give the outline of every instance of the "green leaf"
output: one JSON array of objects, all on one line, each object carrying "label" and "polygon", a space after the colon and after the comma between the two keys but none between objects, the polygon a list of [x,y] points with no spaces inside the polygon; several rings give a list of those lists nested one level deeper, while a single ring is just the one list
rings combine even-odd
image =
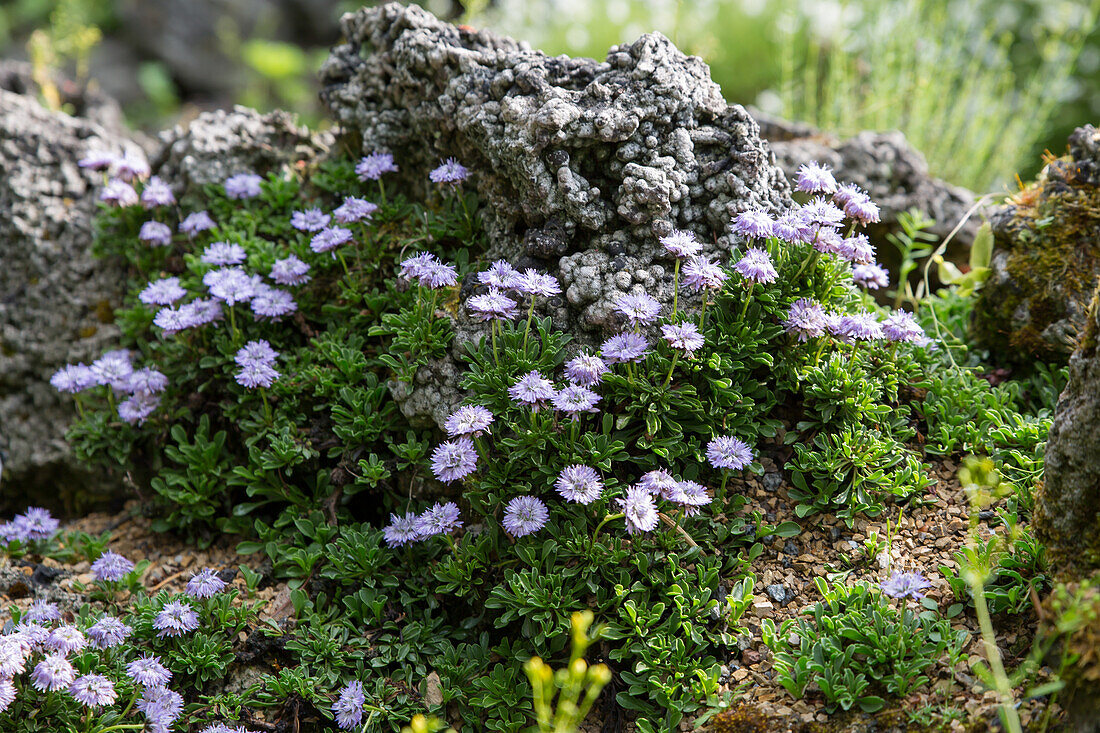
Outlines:
[{"label": "green leaf", "polygon": [[876,712],[882,709],[885,703],[883,698],[875,696],[866,696],[858,699],[857,703],[863,712],[871,713]]},{"label": "green leaf", "polygon": [[773,534],[779,537],[787,538],[796,536],[800,534],[802,528],[798,523],[791,521],[786,521],[777,526],[772,533]]}]

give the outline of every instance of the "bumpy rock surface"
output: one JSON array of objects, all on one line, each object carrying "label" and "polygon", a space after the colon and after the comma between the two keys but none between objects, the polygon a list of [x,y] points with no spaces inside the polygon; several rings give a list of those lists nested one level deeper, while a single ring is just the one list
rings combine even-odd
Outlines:
[{"label": "bumpy rock surface", "polygon": [[1092,125],[1079,128],[1070,136],[1068,155],[1050,162],[1033,182],[990,215],[995,244],[990,276],[975,307],[973,328],[977,341],[1007,360],[1029,361],[1035,358],[1064,362],[1074,350],[1087,322],[1088,305],[1100,280],[1100,133]]},{"label": "bumpy rock surface", "polygon": [[79,169],[76,162],[90,149],[139,150],[119,125],[120,113],[108,100],[94,97],[66,100],[74,104],[78,116],[51,112],[40,106],[27,67],[5,66],[0,76],[0,214],[0,372],[0,450],[3,454],[3,482],[5,501],[16,503],[29,497],[44,503],[63,496],[74,500],[105,491],[104,479],[90,475],[76,464],[63,437],[73,415],[73,400],[61,397],[47,382],[54,371],[66,362],[87,361],[116,343],[117,331],[111,324],[113,309],[121,298],[122,272],[91,257],[91,216],[96,206],[96,187],[102,176]]},{"label": "bumpy rock surface", "polygon": [[[547,303],[557,325],[584,340],[617,328],[609,306],[623,292],[644,291],[671,303],[673,265],[656,240],[675,228],[693,230],[711,253],[725,257],[737,241],[727,232],[731,216],[754,206],[777,212],[790,205],[789,187],[750,115],[739,105],[727,105],[702,60],[684,55],[661,34],[647,34],[632,44],[610,48],[605,62],[548,56],[514,40],[446,24],[419,8],[390,4],[345,15],[342,23],[346,44],[336,47],[322,68],[322,97],[335,119],[363,151],[384,150],[395,154],[407,187],[422,188],[440,159],[453,155],[474,171],[474,183],[487,207],[491,257],[503,257],[520,267],[538,267],[560,277],[565,296]],[[415,386],[402,409],[413,418],[427,405],[438,422],[457,398],[457,394],[425,393]],[[456,344],[485,331],[459,317]]]},{"label": "bumpy rock surface", "polygon": [[[868,227],[867,232],[878,248],[880,257],[888,260],[897,253],[884,235],[899,230],[898,215],[915,207],[936,223],[927,230],[943,239],[961,222],[977,201],[974,193],[931,176],[924,157],[909,144],[904,135],[898,131],[882,133],[863,132],[845,140],[840,140],[805,124],[787,122],[752,110],[760,126],[762,135],[770,144],[779,165],[792,182],[795,178],[799,167],[812,160],[831,166],[840,181],[855,183],[866,190],[880,207],[882,222]],[[975,211],[955,235],[949,248],[949,257],[964,261],[982,220],[981,211]]]}]

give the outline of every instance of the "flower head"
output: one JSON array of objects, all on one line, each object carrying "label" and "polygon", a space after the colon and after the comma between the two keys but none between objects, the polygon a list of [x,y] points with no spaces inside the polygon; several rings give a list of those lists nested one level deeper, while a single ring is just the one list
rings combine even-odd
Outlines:
[{"label": "flower head", "polygon": [[250,307],[256,320],[263,318],[279,319],[284,316],[297,311],[297,304],[290,292],[262,284],[256,289],[256,293],[250,302]]},{"label": "flower head", "polygon": [[820,227],[835,227],[840,225],[844,218],[844,212],[827,199],[819,196],[812,199],[801,208],[801,216],[806,223]]},{"label": "flower head", "polygon": [[134,372],[129,351],[125,350],[114,350],[106,352],[98,359],[92,362],[90,369],[96,380],[97,384],[109,386],[117,392],[125,392],[128,386],[130,375]]},{"label": "flower head", "polygon": [[844,213],[854,220],[864,224],[880,222],[880,208],[865,194],[854,195],[844,203]]},{"label": "flower head", "polygon": [[148,687],[165,685],[170,681],[172,674],[160,661],[158,657],[146,654],[128,663],[127,668],[127,675],[140,685]]},{"label": "flower head", "polygon": [[441,443],[433,452],[431,466],[434,475],[441,481],[450,482],[460,479],[473,472],[476,467],[478,455],[471,440],[467,437],[461,437],[454,440]]},{"label": "flower head", "polygon": [[395,547],[418,541],[422,538],[421,529],[418,515],[410,512],[400,517],[394,514],[390,515],[391,523],[383,529],[383,537],[388,547]]},{"label": "flower head", "polygon": [[842,207],[849,201],[855,198],[867,197],[867,193],[854,183],[845,183],[838,186],[832,197],[835,204]]},{"label": "flower head", "polygon": [[779,239],[791,243],[808,242],[813,234],[813,228],[804,219],[799,209],[788,213],[777,219],[773,226],[773,235]]},{"label": "flower head", "polygon": [[227,267],[209,271],[203,276],[203,282],[208,288],[211,296],[224,302],[231,307],[240,302],[248,302],[256,293],[256,284],[251,276],[238,267]]},{"label": "flower head", "polygon": [[447,418],[444,425],[446,432],[452,437],[464,435],[479,435],[488,430],[494,419],[493,413],[481,405],[465,405],[460,407]]},{"label": "flower head", "polygon": [[419,280],[420,285],[435,289],[457,285],[457,271],[455,266],[436,261],[427,264]]},{"label": "flower head", "polygon": [[548,274],[539,272],[533,269],[527,269],[520,277],[515,289],[524,294],[533,296],[550,297],[561,293],[561,288],[556,278]]},{"label": "flower head", "polygon": [[180,285],[179,277],[168,277],[149,282],[147,286],[139,293],[139,300],[148,305],[171,305],[187,295],[187,291]]},{"label": "flower head", "polygon": [[351,230],[341,227],[328,227],[321,230],[311,238],[310,249],[316,253],[324,253],[332,250],[351,241],[353,236]]},{"label": "flower head", "polygon": [[191,213],[181,221],[178,227],[179,231],[192,238],[197,234],[215,227],[215,223],[209,215],[206,210]]},{"label": "flower head", "polygon": [[61,615],[60,608],[55,604],[42,599],[36,599],[23,615],[22,620],[35,623],[44,623],[60,619]]},{"label": "flower head", "polygon": [[672,501],[677,494],[680,482],[675,479],[667,470],[658,469],[643,474],[638,483],[638,488],[652,495]]},{"label": "flower head", "polygon": [[118,697],[113,684],[107,677],[95,674],[87,674],[75,679],[69,686],[69,691],[73,698],[88,707],[92,708],[112,705]]},{"label": "flower head", "polygon": [[270,274],[271,279],[278,284],[288,286],[295,286],[307,283],[311,278],[308,273],[312,267],[292,254],[286,258],[277,260],[273,264]]},{"label": "flower head", "polygon": [[406,259],[400,263],[399,273],[399,277],[410,280],[414,279],[419,280],[427,273],[431,265],[437,261],[434,254],[427,252],[423,252]]},{"label": "flower head", "polygon": [[160,395],[144,392],[140,392],[119,403],[117,411],[120,418],[130,424],[142,424],[156,409],[160,403]]},{"label": "flower head", "polygon": [[132,633],[133,629],[122,621],[112,616],[105,616],[87,630],[86,635],[91,642],[92,646],[98,649],[104,649],[111,648],[120,644]]},{"label": "flower head", "polygon": [[74,626],[68,625],[62,625],[52,630],[44,643],[46,647],[64,655],[80,651],[87,646],[87,640],[84,634]]},{"label": "flower head", "polygon": [[705,341],[704,337],[699,331],[697,326],[693,323],[685,321],[677,324],[665,324],[661,325],[662,336],[671,347],[683,350],[689,356],[704,345]]},{"label": "flower head", "polygon": [[463,526],[459,508],[455,502],[437,503],[423,512],[416,520],[416,526],[420,537],[424,538],[441,534],[447,534]]},{"label": "flower head", "polygon": [[714,290],[720,290],[728,276],[719,266],[701,257],[692,257],[683,268],[683,283],[697,292],[707,289]]},{"label": "flower head", "polygon": [[739,213],[733,220],[733,230],[747,239],[764,239],[772,236],[774,223],[770,216],[763,210],[755,209]]},{"label": "flower head", "polygon": [[144,714],[149,722],[153,733],[166,733],[173,722],[177,720],[183,711],[183,699],[181,695],[162,686],[152,686],[143,688],[141,698],[135,703],[135,708]]},{"label": "flower head", "polygon": [[868,289],[877,289],[889,286],[889,273],[882,267],[876,263],[870,264],[861,264],[857,265],[852,268],[852,274],[853,280],[856,284]]},{"label": "flower head", "polygon": [[508,391],[513,401],[520,404],[530,405],[536,408],[543,403],[554,398],[555,392],[552,382],[544,377],[536,371],[532,371],[518,380]]},{"label": "flower head", "polygon": [[522,275],[505,260],[495,260],[487,270],[478,273],[478,281],[494,289],[506,290],[518,288]]},{"label": "flower head", "polygon": [[669,235],[660,238],[659,241],[663,248],[671,254],[680,259],[697,256],[702,251],[702,245],[697,241],[693,232],[682,230],[673,230]]},{"label": "flower head", "polygon": [[574,384],[585,387],[590,387],[602,381],[602,375],[608,371],[608,367],[600,357],[592,354],[582,353],[570,360],[565,367],[565,377]]},{"label": "flower head", "polygon": [[250,389],[271,387],[281,375],[275,368],[268,364],[258,362],[254,362],[241,367],[235,375],[235,381],[243,387]]},{"label": "flower head", "polygon": [[365,697],[362,685],[358,680],[352,680],[344,686],[339,695],[337,701],[333,704],[332,709],[338,725],[341,729],[350,730],[356,728],[361,722]]},{"label": "flower head", "polygon": [[686,480],[678,483],[677,488],[670,500],[684,508],[684,516],[695,516],[701,507],[711,503],[712,499],[707,493],[706,487],[696,482]]},{"label": "flower head", "polygon": [[732,268],[746,279],[754,283],[771,283],[777,279],[778,274],[773,265],[770,256],[767,251],[756,248],[749,248],[740,261]]},{"label": "flower head", "polygon": [[918,572],[894,572],[890,578],[881,584],[882,592],[893,598],[902,598],[910,597],[917,601],[924,596],[923,591],[933,585]]},{"label": "flower head", "polygon": [[52,517],[50,512],[44,508],[30,507],[21,515],[16,515],[15,521],[19,522],[27,539],[32,540],[41,540],[51,538],[60,526],[58,520]]},{"label": "flower head", "polygon": [[597,412],[595,406],[601,399],[600,395],[582,386],[571,384],[558,391],[552,398],[552,403],[557,410],[571,414],[576,417],[582,412]]},{"label": "flower head", "polygon": [[14,684],[10,678],[0,678],[0,712],[5,711],[15,699],[17,695],[17,690]]},{"label": "flower head", "polygon": [[50,377],[50,384],[60,392],[71,393],[81,392],[96,384],[96,377],[89,367],[83,364],[70,365],[61,368]]},{"label": "flower head", "polygon": [[601,346],[601,352],[603,361],[609,364],[638,361],[649,352],[649,343],[642,335],[633,333],[623,333],[607,339]]},{"label": "flower head", "polygon": [[578,464],[565,467],[559,474],[555,484],[559,494],[568,501],[587,505],[599,499],[603,491],[604,485],[598,473],[593,469],[587,466]]},{"label": "flower head", "polygon": [[491,288],[488,293],[470,297],[466,304],[473,318],[479,321],[501,320],[514,318],[517,314],[517,303],[495,288]]},{"label": "flower head", "polygon": [[632,486],[627,489],[624,497],[616,500],[622,509],[625,519],[627,531],[631,534],[651,531],[657,527],[659,520],[657,509],[652,494],[648,491],[638,486]]},{"label": "flower head", "polygon": [[224,242],[214,242],[207,246],[200,258],[202,262],[218,266],[237,265],[245,262],[247,254],[241,245]]},{"label": "flower head", "polygon": [[374,152],[369,155],[362,158],[356,166],[355,171],[360,181],[375,180],[380,179],[383,174],[390,172],[398,172],[398,167],[394,161],[393,155],[389,153]]},{"label": "flower head", "polygon": [[374,212],[378,209],[377,205],[365,199],[349,196],[344,199],[343,205],[334,210],[333,215],[336,221],[340,223],[352,223],[371,219]]},{"label": "flower head", "polygon": [[157,176],[152,176],[145,185],[141,194],[140,199],[144,208],[149,209],[161,206],[166,206],[174,204],[176,200],[171,188],[167,183]]},{"label": "flower head", "polygon": [[535,533],[544,527],[549,517],[549,512],[546,506],[540,499],[530,496],[519,496],[510,500],[506,506],[503,516],[502,524],[507,532],[516,538]]},{"label": "flower head", "polygon": [[647,293],[621,295],[614,301],[613,306],[616,311],[625,316],[630,324],[635,326],[653,323],[659,315],[661,308],[660,302]]},{"label": "flower head", "polygon": [[146,367],[133,371],[129,378],[127,389],[130,393],[151,395],[162,392],[168,387],[168,377],[153,367]]},{"label": "flower head", "polygon": [[128,183],[122,180],[116,179],[111,179],[104,187],[100,194],[100,200],[108,204],[116,206],[121,208],[135,205],[139,203],[139,196],[132,186]]},{"label": "flower head", "polygon": [[125,150],[121,156],[117,156],[113,162],[115,176],[127,182],[148,177],[151,171],[150,167],[143,154],[138,153],[132,150]]},{"label": "flower head", "polygon": [[199,620],[198,615],[189,603],[177,600],[166,602],[155,618],[152,625],[158,632],[158,637],[163,638],[167,636],[176,637],[195,630],[199,627]]},{"label": "flower head", "polygon": [[231,199],[248,199],[261,195],[261,188],[262,178],[258,175],[251,173],[242,173],[228,177],[224,184],[226,196]]},{"label": "flower head", "polygon": [[264,339],[259,339],[248,342],[237,351],[234,358],[237,365],[242,366],[257,363],[272,365],[279,354],[273,349],[268,341]]},{"label": "flower head", "polygon": [[213,597],[225,589],[226,583],[218,575],[216,570],[208,567],[197,572],[186,584],[185,593],[193,598],[200,599]]},{"label": "flower head", "polygon": [[91,565],[91,569],[97,581],[106,582],[112,582],[120,580],[134,569],[134,563],[120,554],[107,550]]},{"label": "flower head", "polygon": [[907,341],[920,343],[926,339],[926,335],[915,319],[912,313],[901,309],[890,314],[882,324],[882,331],[885,338],[891,341]]},{"label": "flower head", "polygon": [[459,163],[454,157],[447,159],[439,166],[430,172],[429,176],[431,181],[435,183],[442,183],[456,185],[466,179],[469,173],[468,169]]},{"label": "flower head", "polygon": [[138,239],[151,246],[170,246],[172,239],[172,232],[171,228],[161,222],[153,221],[146,221],[139,230]]},{"label": "flower head", "polygon": [[79,167],[94,171],[106,171],[114,164],[118,156],[114,153],[104,150],[89,150],[85,156],[78,161]]},{"label": "flower head", "polygon": [[76,676],[76,672],[73,666],[63,654],[54,653],[45,656],[35,667],[31,674],[32,686],[41,692],[50,692],[65,689],[73,682]]},{"label": "flower head", "polygon": [[849,343],[859,340],[867,341],[881,339],[884,335],[882,326],[871,313],[859,313],[857,314],[840,316],[829,330],[834,335]]},{"label": "flower head", "polygon": [[829,168],[814,161],[801,165],[798,171],[797,176],[796,189],[803,192],[812,193],[833,193],[837,187],[837,183]]},{"label": "flower head", "polygon": [[805,341],[809,338],[823,335],[826,322],[825,313],[821,305],[807,298],[800,298],[791,305],[784,327],[787,332],[797,334],[799,341]]},{"label": "flower head", "polygon": [[31,650],[24,640],[14,635],[0,636],[0,678],[9,678],[21,674],[25,671],[25,664]]},{"label": "flower head", "polygon": [[753,459],[753,453],[751,447],[746,443],[737,438],[728,436],[721,436],[713,439],[708,443],[707,450],[708,459],[714,467],[727,469],[740,470],[749,465]]},{"label": "flower head", "polygon": [[867,264],[874,261],[875,253],[875,248],[864,234],[858,234],[841,240],[837,249],[837,254],[847,261],[859,264]]}]

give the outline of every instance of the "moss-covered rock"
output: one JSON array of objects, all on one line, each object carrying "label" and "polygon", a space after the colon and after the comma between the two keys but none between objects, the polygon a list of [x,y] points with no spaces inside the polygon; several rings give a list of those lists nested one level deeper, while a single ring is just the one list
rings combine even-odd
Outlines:
[{"label": "moss-covered rock", "polygon": [[1092,125],[1079,128],[1069,137],[1069,155],[1049,160],[1035,181],[1024,187],[990,217],[995,241],[991,274],[974,309],[973,333],[977,341],[1007,361],[1043,360],[1065,362],[1076,346],[1085,325],[1088,306],[1100,278],[1100,133]]}]

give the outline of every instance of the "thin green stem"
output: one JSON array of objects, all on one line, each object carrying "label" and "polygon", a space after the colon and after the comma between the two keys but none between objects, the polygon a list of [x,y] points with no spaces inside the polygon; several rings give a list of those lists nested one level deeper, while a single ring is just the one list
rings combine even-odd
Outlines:
[{"label": "thin green stem", "polygon": [[263,403],[266,421],[269,426],[272,424],[272,414],[269,402],[266,393],[266,389],[261,386],[260,391]]},{"label": "thin green stem", "polygon": [[524,353],[526,357],[526,350],[530,328],[532,322],[535,305],[536,296],[532,293],[531,297],[531,301],[528,315],[525,327],[523,343]]},{"label": "thin green stem", "polygon": [[345,259],[344,255],[342,250],[337,249],[336,254],[340,262],[343,267],[346,276],[350,277],[350,272]]},{"label": "thin green stem", "polygon": [[725,490],[729,475],[729,471],[725,469],[723,471],[722,478],[717,494],[716,498],[719,500],[723,500],[725,496]]},{"label": "thin green stem", "polygon": [[971,570],[967,577],[972,596],[975,602],[975,611],[978,618],[985,654],[993,675],[998,694],[1000,698],[1004,724],[1010,733],[1022,733],[1021,723],[1014,702],[1011,686],[1003,666],[999,650],[996,645],[996,637],[991,621],[986,601],[983,581]]},{"label": "thin green stem", "polygon": [[677,256],[674,267],[674,307],[672,317],[672,321],[675,322],[678,310],[678,296],[679,282],[680,266],[681,262]]},{"label": "thin green stem", "polygon": [[240,339],[240,335],[237,329],[235,321],[235,306],[230,304],[229,312],[230,325],[234,343],[239,343]]},{"label": "thin green stem", "polygon": [[675,368],[677,364],[679,355],[679,351],[674,352],[672,361],[668,372],[664,381],[661,386],[663,388],[668,386],[672,377]]},{"label": "thin green stem", "polygon": [[740,320],[744,320],[747,314],[748,307],[752,297],[754,282],[750,282],[749,285],[748,290],[745,296],[745,300],[740,316]]},{"label": "thin green stem", "polygon": [[499,368],[499,356],[497,342],[497,330],[499,326],[499,321],[493,320],[491,323],[491,336],[494,359],[495,366]]},{"label": "thin green stem", "polygon": [[709,293],[704,290],[703,298],[703,302],[700,315],[699,326],[699,331],[703,332],[705,324],[705,319],[707,307],[709,303]]},{"label": "thin green stem", "polygon": [[615,514],[607,514],[604,518],[597,526],[594,531],[592,537],[591,547],[594,548],[600,531],[604,525],[611,521],[625,517],[625,514],[621,513]]},{"label": "thin green stem", "polygon": [[380,200],[382,205],[386,205],[386,197],[385,193],[384,184],[380,176],[378,180],[379,185],[380,195]]}]

